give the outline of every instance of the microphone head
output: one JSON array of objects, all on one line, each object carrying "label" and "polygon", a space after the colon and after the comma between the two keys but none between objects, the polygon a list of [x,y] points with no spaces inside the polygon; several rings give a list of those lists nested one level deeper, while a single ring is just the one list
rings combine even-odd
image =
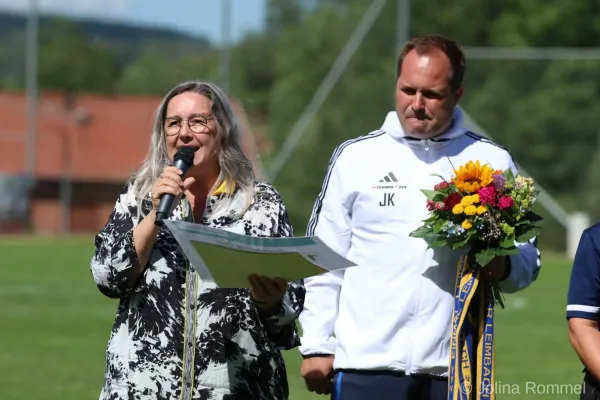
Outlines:
[{"label": "microphone head", "polygon": [[182,161],[184,163],[189,166],[193,165],[194,154],[195,152],[193,147],[188,146],[184,146],[179,149],[174,156],[174,162],[178,160]]}]

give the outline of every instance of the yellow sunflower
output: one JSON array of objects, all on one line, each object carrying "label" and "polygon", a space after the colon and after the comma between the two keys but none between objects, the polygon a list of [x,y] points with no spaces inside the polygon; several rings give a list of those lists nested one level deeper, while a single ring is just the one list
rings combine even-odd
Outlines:
[{"label": "yellow sunflower", "polygon": [[478,189],[486,186],[491,183],[493,179],[492,176],[494,171],[486,164],[480,165],[479,161],[474,162],[470,160],[467,164],[460,166],[458,170],[455,170],[455,177],[452,181],[461,192],[466,193],[475,193]]}]

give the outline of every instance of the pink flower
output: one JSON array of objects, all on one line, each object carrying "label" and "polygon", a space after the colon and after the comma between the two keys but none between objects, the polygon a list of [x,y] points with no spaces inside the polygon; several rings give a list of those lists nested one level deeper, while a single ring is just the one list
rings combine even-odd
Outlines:
[{"label": "pink flower", "polygon": [[445,209],[444,208],[444,204],[440,202],[435,202],[431,200],[427,200],[427,207],[428,211],[441,210]]},{"label": "pink flower", "polygon": [[496,191],[494,187],[495,186],[489,185],[478,190],[479,197],[481,204],[487,204],[494,205],[496,201]]},{"label": "pink flower", "polygon": [[498,205],[499,209],[501,210],[512,207],[513,203],[514,205],[513,199],[509,196],[504,196],[499,200]]},{"label": "pink flower", "polygon": [[449,182],[443,181],[434,186],[434,190],[437,191],[439,191],[448,188],[449,184],[447,183]]}]

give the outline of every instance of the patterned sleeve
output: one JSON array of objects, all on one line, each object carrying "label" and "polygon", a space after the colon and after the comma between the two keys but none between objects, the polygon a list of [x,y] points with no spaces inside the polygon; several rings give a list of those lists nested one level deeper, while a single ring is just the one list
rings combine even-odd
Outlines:
[{"label": "patterned sleeve", "polygon": [[122,188],[114,208],[102,230],[95,237],[95,251],[90,264],[94,282],[102,293],[111,298],[122,298],[128,295],[132,289],[127,283],[127,273],[134,263],[138,262],[133,240],[133,230],[135,225],[137,209],[128,183]]},{"label": "patterned sleeve", "polygon": [[[300,345],[300,339],[296,321],[303,308],[305,293],[303,281],[288,283],[288,289],[282,300],[282,306],[279,313],[263,320],[265,327],[270,338],[280,350],[288,350],[296,347]],[[273,231],[273,236],[280,237],[293,237],[293,230],[284,202],[280,200],[277,222],[277,227]]]}]

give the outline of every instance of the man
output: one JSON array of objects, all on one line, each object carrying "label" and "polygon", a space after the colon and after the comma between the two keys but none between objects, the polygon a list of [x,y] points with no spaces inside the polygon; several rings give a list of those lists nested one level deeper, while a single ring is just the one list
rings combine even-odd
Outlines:
[{"label": "man", "polygon": [[600,318],[600,222],[584,231],[580,240],[574,261],[569,285],[566,314],[569,324],[569,336],[571,344],[585,367],[584,384],[580,399],[595,399],[600,389],[600,327],[598,322]]},{"label": "man", "polygon": [[[342,144],[334,151],[306,233],[317,236],[335,251],[358,265],[341,273],[333,272],[305,280],[306,294],[304,311],[300,317],[303,333],[301,352],[304,358],[301,371],[309,390],[343,400],[392,399],[446,399],[448,391],[448,373],[453,293],[460,254],[449,249],[428,250],[425,240],[409,237],[409,233],[419,227],[427,216],[426,199],[419,189],[431,189],[439,180],[433,174],[449,177],[455,168],[471,159],[491,164],[494,169],[515,168],[509,153],[495,143],[467,131],[462,124],[462,114],[457,105],[463,93],[462,81],[465,69],[464,54],[454,41],[438,36],[416,37],[406,44],[399,58],[396,91],[396,111],[388,113],[381,129]],[[511,293],[525,288],[536,279],[540,268],[539,253],[534,242],[519,245],[519,255],[494,259],[485,270],[488,279],[499,279],[504,292]]]}]

